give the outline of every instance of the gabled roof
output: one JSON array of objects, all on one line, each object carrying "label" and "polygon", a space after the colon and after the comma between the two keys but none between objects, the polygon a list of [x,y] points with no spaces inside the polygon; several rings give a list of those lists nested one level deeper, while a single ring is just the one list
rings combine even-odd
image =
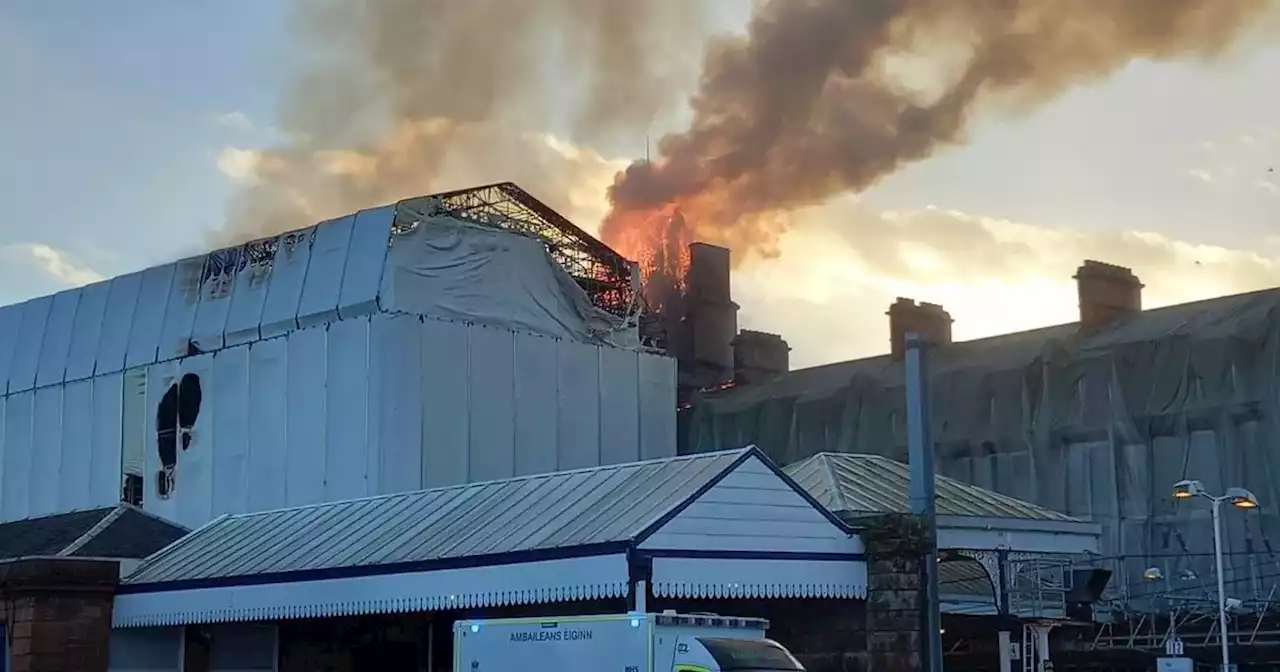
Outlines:
[{"label": "gabled roof", "polygon": [[[646,538],[753,455],[776,469],[755,447],[743,449],[562,472],[271,511],[221,517],[151,557],[126,579],[126,584],[171,584],[198,585],[358,575],[377,569],[377,573],[404,572],[529,561],[613,551]],[[801,497],[809,496],[792,484]]]},{"label": "gabled roof", "polygon": [[105,507],[26,519],[0,524],[0,559],[33,556],[60,556],[141,559],[176,541],[190,531],[183,527],[144,512],[125,503],[114,507]]},{"label": "gabled roof", "polygon": [[[825,507],[845,518],[862,514],[909,513],[909,467],[905,464],[882,456],[858,454],[821,453],[786,467],[784,471]],[[1047,521],[1083,522],[1059,512],[946,477],[938,474],[935,478],[937,515],[981,517]]]}]

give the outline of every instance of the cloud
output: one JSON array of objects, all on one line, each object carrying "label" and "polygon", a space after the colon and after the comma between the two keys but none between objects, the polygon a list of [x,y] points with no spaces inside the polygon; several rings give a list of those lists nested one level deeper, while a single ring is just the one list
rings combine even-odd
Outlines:
[{"label": "cloud", "polygon": [[1143,305],[1152,308],[1280,285],[1280,247],[1261,252],[1199,244],[1143,231],[1081,231],[1063,227],[1029,224],[939,208],[876,212],[850,196],[793,215],[778,258],[744,264],[734,278],[735,299],[741,306],[740,323],[743,327],[782,333],[793,347],[793,366],[803,366],[886,352],[888,338],[886,310],[895,297],[903,296],[942,304],[953,315],[955,338],[965,340],[1076,321],[1078,315],[1073,274],[1083,260],[1094,259],[1131,267],[1146,285]]},{"label": "cloud", "polygon": [[217,167],[226,176],[237,182],[249,184],[256,182],[258,168],[262,160],[262,153],[256,150],[244,149],[233,147],[224,147],[217,156]]},{"label": "cloud", "polygon": [[230,204],[227,226],[212,243],[229,244],[279,232],[361,209],[390,203],[410,197],[502,181],[515,182],[592,232],[609,207],[603,198],[616,173],[627,165],[626,161],[604,157],[599,152],[551,135],[524,132],[511,125],[491,123],[460,123],[438,118],[403,124],[379,144],[365,149],[336,151],[305,148],[255,150],[227,147],[217,155],[218,170],[246,186]]},{"label": "cloud", "polygon": [[65,287],[76,287],[100,281],[104,278],[102,274],[76,260],[70,253],[47,244],[31,242],[8,245],[3,248],[3,256],[16,262],[34,266]]},{"label": "cloud", "polygon": [[1210,172],[1204,169],[1195,168],[1197,169],[1187,169],[1186,174],[1191,177],[1207,184],[1210,184],[1214,182],[1214,177]]},{"label": "cloud", "polygon": [[250,118],[242,112],[238,111],[231,111],[216,115],[215,121],[219,126],[233,130],[244,131],[254,130],[254,124]]},{"label": "cloud", "polygon": [[1260,179],[1255,182],[1255,187],[1272,194],[1280,194],[1280,185],[1278,185],[1274,182],[1264,179]]}]

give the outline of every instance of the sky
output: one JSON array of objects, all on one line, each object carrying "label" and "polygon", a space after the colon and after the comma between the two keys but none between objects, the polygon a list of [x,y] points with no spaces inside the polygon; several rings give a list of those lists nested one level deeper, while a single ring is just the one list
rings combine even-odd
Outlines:
[{"label": "sky", "polygon": [[[866,192],[793,214],[777,258],[744,260],[734,275],[741,327],[780,333],[792,344],[792,366],[812,365],[887,351],[887,307],[897,295],[940,303],[953,314],[956,339],[967,339],[1074,320],[1077,310],[1071,273],[1086,257],[1131,266],[1145,283],[1144,304],[1151,307],[1280,285],[1280,172],[1280,102],[1280,87],[1266,85],[1280,69],[1280,44],[1250,44],[1216,64],[1136,62],[1108,80],[1078,89],[1022,117],[985,115],[970,127],[966,142],[893,174]],[[275,0],[223,0],[217,3],[51,3],[40,0],[9,0],[0,4],[0,161],[0,303],[15,302],[199,252],[229,221],[233,197],[254,181],[262,150],[281,142],[277,123],[298,64],[286,5]],[[575,145],[571,129],[551,123],[485,141],[533,143],[540,171],[567,171],[573,180],[544,181],[539,174],[452,157],[448,175],[460,184],[515,179],[588,230],[596,230],[613,173],[644,151],[645,137],[676,129],[688,118],[677,111],[610,143]],[[744,22],[748,3],[713,0],[709,31],[734,30]]]}]

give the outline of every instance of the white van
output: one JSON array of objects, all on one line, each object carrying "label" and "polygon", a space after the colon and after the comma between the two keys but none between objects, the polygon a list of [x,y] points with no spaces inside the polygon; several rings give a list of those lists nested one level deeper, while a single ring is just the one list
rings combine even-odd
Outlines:
[{"label": "white van", "polygon": [[665,612],[661,614],[635,613],[616,615],[457,621],[454,627],[454,672],[773,672],[803,672],[804,668],[783,646],[765,637],[769,622],[763,619]]}]

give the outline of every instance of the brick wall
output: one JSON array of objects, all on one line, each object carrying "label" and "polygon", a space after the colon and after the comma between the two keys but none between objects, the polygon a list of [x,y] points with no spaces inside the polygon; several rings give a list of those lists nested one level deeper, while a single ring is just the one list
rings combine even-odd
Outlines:
[{"label": "brick wall", "polygon": [[0,610],[9,633],[10,672],[107,672],[113,598],[119,575],[118,563],[111,561],[59,558],[24,558],[0,562]]},{"label": "brick wall", "polygon": [[869,672],[919,672],[922,668],[922,645],[920,631],[923,622],[920,574],[920,559],[929,542],[921,521],[918,517],[899,514],[890,514],[859,521],[864,527],[861,533],[868,560],[867,637],[867,663]]}]

